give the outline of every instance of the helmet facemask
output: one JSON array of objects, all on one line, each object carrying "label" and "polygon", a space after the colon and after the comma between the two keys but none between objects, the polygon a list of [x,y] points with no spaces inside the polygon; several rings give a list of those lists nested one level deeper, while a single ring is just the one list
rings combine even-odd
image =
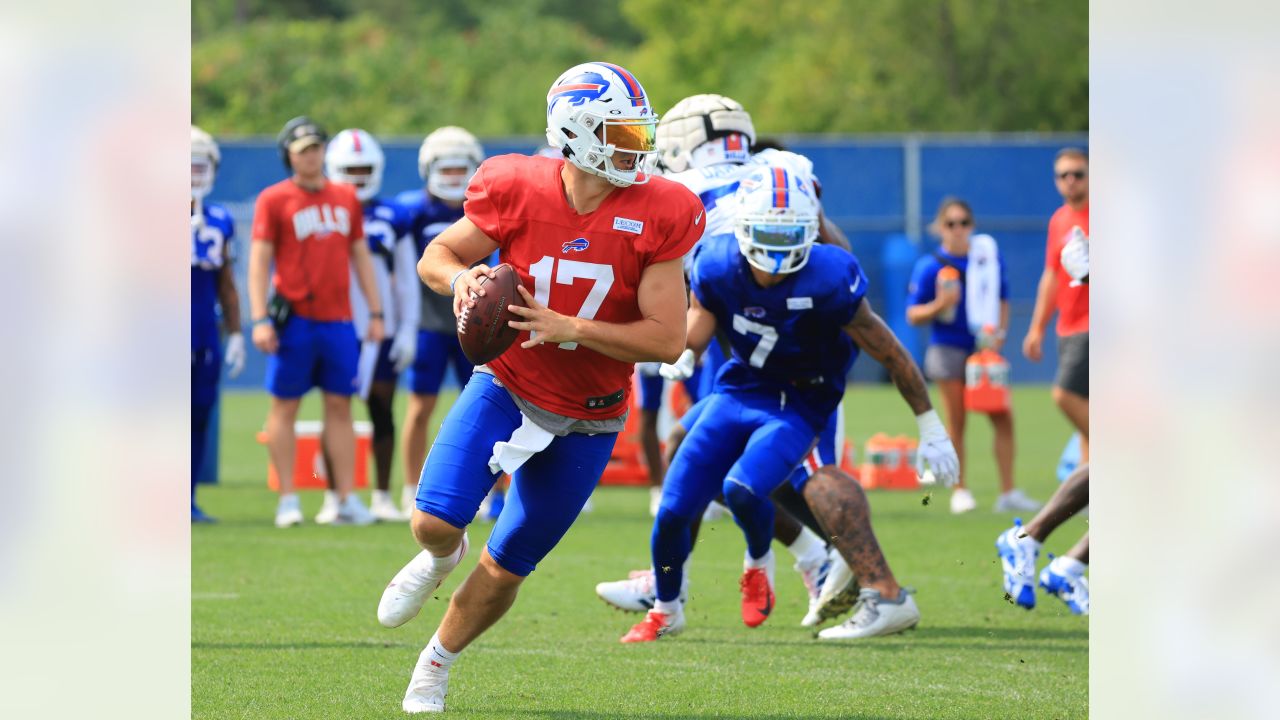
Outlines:
[{"label": "helmet facemask", "polygon": [[601,177],[618,187],[647,183],[649,176],[645,169],[651,166],[650,156],[655,154],[655,142],[658,119],[652,110],[643,89],[629,72],[615,65],[595,62],[578,65],[567,71],[553,84],[547,95],[547,141],[552,147],[567,150],[566,159],[582,171]]},{"label": "helmet facemask", "polygon": [[210,155],[193,151],[191,159],[191,196],[196,199],[203,199],[212,191],[216,176],[216,163]]},{"label": "helmet facemask", "polygon": [[818,236],[818,207],[811,185],[794,174],[780,167],[763,166],[743,179],[735,195],[737,206],[734,224],[734,231],[740,251],[750,265],[769,274],[787,274],[796,272],[807,264],[811,249]]},{"label": "helmet facemask", "polygon": [[431,163],[427,172],[426,187],[429,194],[443,200],[456,202],[464,200],[467,187],[472,177],[478,168],[478,164],[466,157],[457,156],[453,157],[444,157]]}]

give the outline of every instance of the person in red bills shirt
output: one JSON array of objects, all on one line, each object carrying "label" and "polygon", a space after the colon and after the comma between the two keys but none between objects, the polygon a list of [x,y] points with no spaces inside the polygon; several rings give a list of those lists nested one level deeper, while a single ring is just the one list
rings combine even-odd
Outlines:
[{"label": "person in red bills shirt", "polygon": [[419,275],[434,292],[453,295],[455,314],[475,305],[470,294],[485,294],[480,278],[492,272],[487,265],[469,266],[495,251],[520,274],[525,307],[509,306],[521,319],[510,322],[522,334],[505,354],[476,370],[443,423],[423,469],[411,525],[415,540],[424,548],[387,586],[378,608],[379,622],[393,628],[410,620],[468,550],[467,525],[500,473],[512,473],[511,491],[475,569],[453,595],[438,630],[420,656],[401,707],[407,712],[442,712],[450,667],[457,655],[509,609],[522,582],[567,531],[598,482],[626,416],[634,362],[674,362],[684,349],[686,309],[682,259],[702,234],[705,213],[699,200],[682,186],[644,172],[641,164],[653,151],[657,118],[640,83],[621,66],[595,62],[574,66],[555,81],[547,95],[548,142],[562,153],[562,158],[505,155],[486,160],[469,183],[463,217],[428,245],[418,265]]},{"label": "person in red bills shirt", "polygon": [[1071,276],[1062,261],[1063,248],[1075,239],[1077,244],[1089,235],[1088,158],[1084,151],[1076,148],[1066,148],[1058,152],[1054,166],[1055,184],[1065,203],[1054,214],[1049,222],[1045,266],[1039,285],[1030,328],[1024,340],[1023,352],[1028,359],[1038,362],[1042,356],[1043,334],[1055,310],[1058,314],[1057,326],[1059,363],[1052,391],[1055,402],[1081,435],[1081,465],[1089,461],[1089,371],[1088,367],[1089,333],[1089,284]]},{"label": "person in red bills shirt", "polygon": [[[265,189],[256,201],[248,275],[248,286],[255,347],[268,354],[267,387],[272,397],[266,424],[268,452],[280,479],[280,497],[275,522],[281,528],[302,523],[302,513],[293,485],[295,442],[294,424],[302,395],[318,384],[323,394],[324,437],[339,500],[341,522],[366,524],[374,519],[354,494],[355,442],[350,403],[357,386],[358,345],[352,323],[349,289],[350,266],[354,269],[371,314],[366,340],[379,343],[383,337],[383,310],[368,245],[364,240],[361,204],[352,186],[328,181],[322,173],[327,134],[308,117],[290,119],[278,137],[282,158],[292,177]],[[269,279],[277,297],[268,304]]]}]

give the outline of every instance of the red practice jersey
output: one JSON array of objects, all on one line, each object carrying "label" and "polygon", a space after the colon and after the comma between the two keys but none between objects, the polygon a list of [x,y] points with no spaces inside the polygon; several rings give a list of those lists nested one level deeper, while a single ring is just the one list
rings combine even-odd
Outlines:
[{"label": "red practice jersey", "polygon": [[[655,176],[646,184],[614,189],[594,212],[579,216],[566,200],[560,175],[563,159],[506,155],[485,160],[471,181],[464,206],[466,217],[500,246],[500,260],[512,265],[539,302],[562,314],[621,324],[642,320],[636,293],[646,266],[684,256],[693,246],[705,228],[704,208],[695,195],[681,185]],[[518,345],[529,337],[523,332],[512,347],[488,365],[497,377],[517,395],[546,410],[578,419],[606,419],[621,416],[628,406],[633,366],[573,343],[539,345],[526,350]]]},{"label": "red practice jersey", "polygon": [[257,198],[252,228],[252,240],[270,242],[274,247],[273,287],[293,304],[294,310],[299,316],[318,321],[349,321],[351,317],[349,289],[350,244],[364,239],[362,207],[352,186],[327,181],[321,190],[308,191],[288,179],[264,189]]},{"label": "red practice jersey", "polygon": [[1079,226],[1085,234],[1089,235],[1089,205],[1078,211],[1065,204],[1055,212],[1049,223],[1046,247],[1046,267],[1054,272],[1058,280],[1058,289],[1053,303],[1059,313],[1056,328],[1059,337],[1089,331],[1089,283],[1070,288],[1072,279],[1061,264],[1060,255],[1073,227]]}]

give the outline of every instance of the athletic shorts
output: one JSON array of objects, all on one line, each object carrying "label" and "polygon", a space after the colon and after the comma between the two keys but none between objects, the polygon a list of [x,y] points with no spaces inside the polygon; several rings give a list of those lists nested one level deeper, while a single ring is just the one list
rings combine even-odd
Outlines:
[{"label": "athletic shorts", "polygon": [[474,368],[463,352],[454,332],[439,332],[419,329],[417,351],[414,364],[408,371],[408,380],[412,393],[422,395],[438,395],[447,369],[451,366],[459,388],[465,387]]},{"label": "athletic shorts", "polygon": [[349,396],[357,391],[359,346],[351,321],[328,322],[311,320],[296,315],[290,318],[279,338],[279,349],[267,358],[266,387],[271,394],[279,398],[292,399],[301,397],[313,387],[319,387],[326,393]]},{"label": "athletic shorts", "polygon": [[[528,576],[564,535],[595,488],[609,460],[617,433],[572,433],[554,438],[548,447],[533,456],[514,473],[505,504],[487,541],[488,552],[501,567],[518,576]],[[430,450],[420,478],[416,502],[418,509],[461,529],[470,523],[499,475],[487,466],[495,443],[509,440],[522,421],[522,415],[507,391],[490,373],[474,373],[447,415]]]},{"label": "athletic shorts", "polygon": [[638,401],[641,409],[645,411],[656,412],[660,410],[663,400],[663,392],[665,385],[665,380],[660,374],[648,374],[640,369],[642,364],[638,364],[636,369],[639,391]]},{"label": "athletic shorts", "polygon": [[970,353],[965,349],[949,345],[931,344],[926,349],[924,361],[924,374],[931,381],[956,380],[965,381],[965,365]]},{"label": "athletic shorts", "polygon": [[1059,363],[1054,385],[1065,390],[1069,391],[1087,399],[1089,395],[1089,336],[1087,331],[1058,338],[1058,349]]},{"label": "athletic shorts", "polygon": [[815,447],[815,431],[803,417],[793,409],[779,408],[777,396],[732,395],[718,391],[696,406],[697,413],[665,476],[661,508],[687,520],[700,516],[711,500],[734,484],[746,486],[759,497],[766,497],[784,481],[799,482],[798,491],[808,479],[808,473],[792,473]]}]

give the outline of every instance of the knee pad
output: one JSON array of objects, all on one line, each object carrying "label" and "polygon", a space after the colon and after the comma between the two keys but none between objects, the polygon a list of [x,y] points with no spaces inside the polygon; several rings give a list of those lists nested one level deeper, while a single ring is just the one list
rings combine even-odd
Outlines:
[{"label": "knee pad", "polygon": [[390,402],[383,398],[378,397],[371,394],[368,399],[367,406],[373,428],[373,442],[394,436],[394,421]]}]

